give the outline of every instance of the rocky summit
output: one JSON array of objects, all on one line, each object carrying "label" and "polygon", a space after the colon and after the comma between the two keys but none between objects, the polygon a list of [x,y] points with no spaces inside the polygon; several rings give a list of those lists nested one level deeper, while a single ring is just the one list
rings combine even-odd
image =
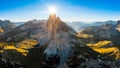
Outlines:
[{"label": "rocky summit", "polygon": [[44,32],[42,36],[43,37],[39,39],[39,42],[40,46],[46,45],[46,50],[45,48],[44,54],[46,62],[50,62],[48,64],[52,63],[54,64],[58,64],[59,68],[60,66],[64,66],[63,65],[67,59],[71,50],[72,44],[75,43],[76,43],[76,41],[75,37],[77,33],[69,26],[62,21],[61,21],[59,17],[55,17],[57,16],[54,14],[53,14],[49,16],[49,18],[46,23],[46,29],[48,30],[44,31]]}]

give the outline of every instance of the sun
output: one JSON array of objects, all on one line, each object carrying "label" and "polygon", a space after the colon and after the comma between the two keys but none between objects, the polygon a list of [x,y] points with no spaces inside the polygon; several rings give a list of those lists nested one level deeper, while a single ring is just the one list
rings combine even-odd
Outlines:
[{"label": "sun", "polygon": [[50,6],[49,8],[48,6],[49,13],[52,14],[56,14],[57,8],[54,6]]}]

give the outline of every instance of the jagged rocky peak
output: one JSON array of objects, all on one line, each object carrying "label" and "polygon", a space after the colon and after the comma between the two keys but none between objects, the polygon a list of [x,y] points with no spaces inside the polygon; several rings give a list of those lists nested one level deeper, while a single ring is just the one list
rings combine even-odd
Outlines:
[{"label": "jagged rocky peak", "polygon": [[48,21],[47,22],[47,27],[49,31],[52,30],[59,32],[60,31],[64,32],[71,31],[74,33],[76,32],[72,29],[72,28],[62,21],[61,20],[61,19],[54,14],[51,14],[49,17]]},{"label": "jagged rocky peak", "polygon": [[56,16],[56,14],[51,14],[49,17],[48,21],[51,20],[55,22],[62,22],[59,17]]},{"label": "jagged rocky peak", "polygon": [[59,17],[58,16],[57,18],[55,14],[51,14],[48,19],[46,23],[46,28],[48,29],[41,34],[43,34],[41,38],[39,39],[39,43],[42,47],[42,45],[46,45],[47,43],[47,46],[44,52],[45,60],[49,62],[48,65],[49,63],[52,64],[57,64],[59,66],[64,63],[67,59],[67,58],[69,55],[73,42],[77,41],[76,40],[74,36],[77,36],[74,34],[76,34],[75,30],[74,30],[69,26],[62,21],[61,21]]},{"label": "jagged rocky peak", "polygon": [[51,15],[50,15],[48,20],[47,21],[47,27],[49,31],[52,31],[53,30],[55,25],[56,16],[57,15],[53,14]]}]

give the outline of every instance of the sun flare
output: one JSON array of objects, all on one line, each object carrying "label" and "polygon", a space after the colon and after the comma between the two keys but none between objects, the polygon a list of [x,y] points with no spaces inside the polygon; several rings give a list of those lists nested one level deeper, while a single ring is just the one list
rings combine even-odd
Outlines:
[{"label": "sun flare", "polygon": [[49,10],[50,15],[51,14],[55,14],[57,10],[58,9],[54,6],[52,6],[48,8]]}]

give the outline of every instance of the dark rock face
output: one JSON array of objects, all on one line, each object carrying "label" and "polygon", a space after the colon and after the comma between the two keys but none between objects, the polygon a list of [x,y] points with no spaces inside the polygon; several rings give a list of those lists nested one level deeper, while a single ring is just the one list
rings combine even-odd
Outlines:
[{"label": "dark rock face", "polygon": [[42,46],[39,48],[34,48],[30,49],[28,54],[25,58],[23,63],[21,63],[25,65],[25,68],[50,68],[50,66],[44,62],[46,61],[42,60],[44,59],[43,53],[44,53],[45,48],[46,47]]},{"label": "dark rock face", "polygon": [[[10,54],[2,54],[2,56],[0,57],[0,68],[21,68],[22,67],[23,68],[26,68],[21,64],[21,61],[23,61],[23,59],[22,60],[18,58],[24,58],[22,55],[20,55],[20,53],[14,51],[14,52],[13,51],[12,52],[11,51],[6,51],[6,53],[10,53]],[[10,52],[11,52],[11,53]],[[14,54],[13,54],[14,53]],[[11,54],[11,55],[10,55]],[[4,56],[5,55],[5,56]],[[14,55],[14,56],[13,55]],[[15,57],[16,56],[16,57]]]},{"label": "dark rock face", "polygon": [[6,66],[5,62],[2,61],[2,56],[0,54],[0,67],[2,68],[6,68]]}]

